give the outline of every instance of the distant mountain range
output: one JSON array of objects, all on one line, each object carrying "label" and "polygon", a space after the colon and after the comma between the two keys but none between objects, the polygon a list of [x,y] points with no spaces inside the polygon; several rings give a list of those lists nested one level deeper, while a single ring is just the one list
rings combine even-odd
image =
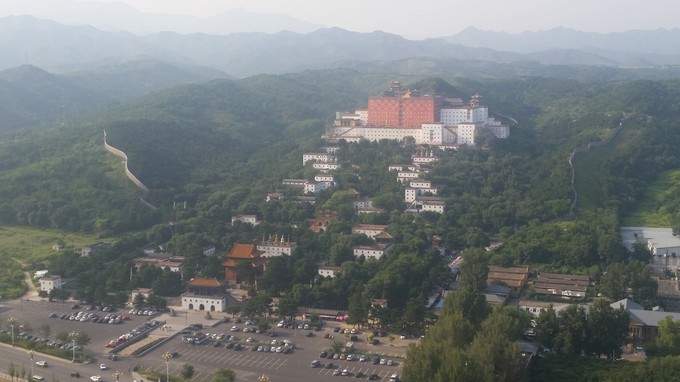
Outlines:
[{"label": "distant mountain range", "polygon": [[[25,65],[33,65],[52,72],[66,72],[133,60],[153,60],[179,67],[205,67],[237,77],[245,77],[262,73],[277,74],[344,66],[357,67],[392,61],[414,60],[421,61],[459,60],[468,63],[499,63],[523,66],[549,65],[590,67],[674,69],[680,62],[680,30],[633,31],[615,34],[601,34],[585,33],[562,28],[543,32],[530,32],[514,35],[468,29],[454,36],[436,39],[412,40],[384,32],[361,33],[335,28],[319,29],[305,34],[286,31],[274,33],[235,33],[227,35],[162,32],[141,36],[126,32],[111,32],[84,25],[69,26],[28,16],[9,16],[0,19],[0,70]],[[648,44],[643,41],[655,41]]]},{"label": "distant mountain range", "polygon": [[615,33],[605,33],[583,32],[567,28],[557,28],[545,31],[511,34],[503,32],[484,31],[470,27],[455,35],[444,38],[448,42],[473,47],[513,52],[522,54],[526,57],[547,64],[574,64],[628,67],[648,67],[680,64],[680,29],[634,30]]},{"label": "distant mountain range", "polygon": [[137,34],[149,34],[164,31],[174,31],[185,34],[198,33],[224,35],[233,33],[254,32],[274,33],[286,30],[299,33],[307,33],[325,26],[304,21],[284,14],[251,12],[241,9],[234,9],[211,17],[203,18],[188,16],[144,13],[122,2],[89,2],[73,0],[61,0],[57,2],[50,0],[2,0],[0,16],[13,15],[30,15],[40,18],[49,19],[67,25],[90,25],[102,30],[115,31],[125,31]]}]

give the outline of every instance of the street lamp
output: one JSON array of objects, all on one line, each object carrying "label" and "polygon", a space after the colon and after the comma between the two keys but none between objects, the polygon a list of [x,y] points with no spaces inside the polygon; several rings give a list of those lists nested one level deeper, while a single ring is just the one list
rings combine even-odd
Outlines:
[{"label": "street lamp", "polygon": [[169,360],[173,357],[171,353],[167,352],[163,354],[162,357],[165,361],[166,365],[166,382],[169,382]]},{"label": "street lamp", "polygon": [[11,328],[12,346],[13,347],[15,347],[14,334],[14,327],[17,321],[17,320],[14,316],[10,316],[7,320]]},{"label": "street lamp", "polygon": [[33,377],[34,373],[34,356],[34,352],[32,349],[27,353],[30,355],[31,363],[31,378]]},{"label": "street lamp", "polygon": [[119,382],[119,379],[122,374],[120,371],[116,371],[111,375],[115,378],[116,382]]},{"label": "street lamp", "polygon": [[75,363],[75,343],[78,337],[79,337],[79,333],[75,331],[71,331],[68,336],[69,338],[72,342],[72,349],[73,355],[72,362]]}]

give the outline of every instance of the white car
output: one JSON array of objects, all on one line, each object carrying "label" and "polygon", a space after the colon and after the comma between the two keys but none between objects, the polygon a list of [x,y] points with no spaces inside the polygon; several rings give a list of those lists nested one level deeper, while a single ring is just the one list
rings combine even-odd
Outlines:
[{"label": "white car", "polygon": [[102,381],[102,377],[97,375],[93,376],[91,376],[90,379],[92,382],[98,382]]},{"label": "white car", "polygon": [[38,361],[36,361],[35,364],[40,367],[46,367],[48,366],[46,361],[42,360]]},{"label": "white car", "polygon": [[100,363],[100,367],[99,365],[100,370],[106,370],[108,369],[107,365],[102,363],[101,365]]}]

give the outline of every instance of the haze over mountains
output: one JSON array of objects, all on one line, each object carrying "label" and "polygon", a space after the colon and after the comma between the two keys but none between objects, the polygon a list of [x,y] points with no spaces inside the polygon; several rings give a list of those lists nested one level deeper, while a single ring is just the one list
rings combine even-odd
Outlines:
[{"label": "haze over mountains", "polygon": [[27,64],[34,65],[49,71],[68,71],[143,58],[158,60],[176,65],[208,67],[234,76],[243,77],[261,73],[283,73],[338,66],[343,62],[371,62],[417,58],[446,59],[508,63],[538,63],[548,65],[588,65],[618,67],[655,67],[680,64],[680,30],[633,31],[611,34],[584,33],[562,28],[541,32],[529,32],[515,35],[469,29],[448,38],[412,40],[384,32],[361,33],[335,28],[319,29],[305,34],[286,31],[271,33],[257,32],[214,35],[200,33],[182,34],[175,32],[160,32],[143,36],[127,32],[112,32],[85,25],[66,25],[29,16],[7,16],[0,19],[0,70]]},{"label": "haze over mountains", "polygon": [[90,25],[102,30],[117,31],[126,31],[138,34],[149,34],[164,31],[174,31],[180,33],[199,33],[223,35],[234,33],[253,32],[275,33],[284,30],[301,33],[307,33],[325,26],[308,22],[280,13],[255,13],[240,9],[235,9],[210,17],[204,18],[189,16],[144,13],[121,2],[89,2],[70,0],[64,0],[57,2],[49,0],[3,0],[1,15],[32,15],[38,18],[49,19],[67,25]]}]

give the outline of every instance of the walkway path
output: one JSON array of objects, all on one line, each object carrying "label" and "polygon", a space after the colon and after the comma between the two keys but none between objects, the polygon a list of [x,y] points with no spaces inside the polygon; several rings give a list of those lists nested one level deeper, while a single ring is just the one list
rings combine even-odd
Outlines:
[{"label": "walkway path", "polygon": [[[26,293],[20,298],[25,299],[29,299],[33,298],[35,299],[39,298],[39,292],[38,288],[34,285],[31,274],[27,271],[23,271],[24,276],[24,280],[26,284],[28,289]],[[13,258],[17,263],[19,263],[22,268],[27,265],[19,259]]]}]

